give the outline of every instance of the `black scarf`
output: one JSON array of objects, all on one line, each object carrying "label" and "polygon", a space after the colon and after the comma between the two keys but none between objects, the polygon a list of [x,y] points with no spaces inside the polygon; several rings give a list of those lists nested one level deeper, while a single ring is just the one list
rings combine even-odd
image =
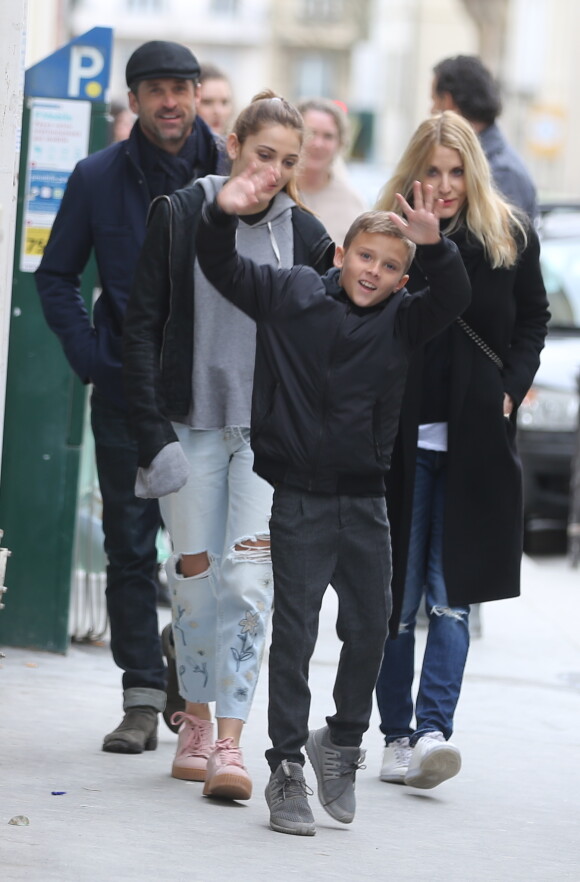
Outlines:
[{"label": "black scarf", "polygon": [[[195,124],[178,155],[174,155],[156,146],[143,134],[139,125],[135,127],[142,170],[148,186],[151,199],[164,194],[169,194],[184,187],[197,177],[215,171],[215,152],[212,151],[212,161],[201,164],[199,145],[200,141],[198,128]],[[206,148],[202,153],[208,153]]]}]

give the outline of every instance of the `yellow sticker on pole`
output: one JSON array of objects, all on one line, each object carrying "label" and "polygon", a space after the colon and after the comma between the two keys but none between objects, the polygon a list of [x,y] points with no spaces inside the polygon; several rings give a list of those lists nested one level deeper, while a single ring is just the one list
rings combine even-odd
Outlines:
[{"label": "yellow sticker on pole", "polygon": [[51,231],[49,227],[27,227],[25,231],[24,254],[28,256],[42,256],[48,240]]},{"label": "yellow sticker on pole", "polygon": [[21,272],[34,272],[39,266],[50,232],[64,195],[68,179],[77,162],[88,154],[91,112],[91,102],[76,100],[40,98],[28,98],[30,113],[27,158],[24,191],[23,220],[23,230],[19,268]]}]

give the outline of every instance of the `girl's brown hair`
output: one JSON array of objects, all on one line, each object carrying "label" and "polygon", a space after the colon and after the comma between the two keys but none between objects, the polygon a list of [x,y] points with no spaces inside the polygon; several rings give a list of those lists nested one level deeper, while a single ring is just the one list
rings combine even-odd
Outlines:
[{"label": "girl's brown hair", "polygon": [[[241,147],[248,137],[257,134],[264,126],[279,125],[295,130],[299,136],[300,148],[302,148],[305,130],[303,119],[296,107],[270,90],[264,90],[253,97],[251,103],[240,112],[233,126],[232,131],[236,136]],[[293,176],[284,188],[288,195],[304,210],[309,211],[300,199],[295,176]]]}]

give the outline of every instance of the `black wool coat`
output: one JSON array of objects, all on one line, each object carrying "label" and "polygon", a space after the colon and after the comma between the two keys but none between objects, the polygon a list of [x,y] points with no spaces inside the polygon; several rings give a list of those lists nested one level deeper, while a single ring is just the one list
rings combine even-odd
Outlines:
[{"label": "black wool coat", "polygon": [[[460,231],[450,236],[458,245],[472,285],[472,302],[462,317],[500,357],[505,365],[501,371],[455,322],[448,333],[451,364],[448,421],[448,447],[443,547],[443,567],[450,606],[463,605],[518,596],[520,589],[520,569],[523,535],[523,514],[521,466],[516,447],[516,412],[533,380],[546,333],[549,310],[539,264],[539,241],[533,229],[529,229],[527,245],[521,249],[517,264],[509,269],[492,269],[481,247]],[[393,614],[389,625],[391,634],[397,634],[405,585],[423,379],[423,347],[411,360],[390,473],[387,477],[387,502],[392,533],[393,565]],[[426,284],[419,264],[414,262],[408,287],[411,292]],[[509,421],[503,417],[503,398],[506,391],[514,401],[514,411]]]}]

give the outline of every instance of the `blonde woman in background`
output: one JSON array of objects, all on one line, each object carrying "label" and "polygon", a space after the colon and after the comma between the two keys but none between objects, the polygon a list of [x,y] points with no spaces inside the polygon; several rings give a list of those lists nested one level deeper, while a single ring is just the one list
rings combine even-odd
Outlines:
[{"label": "blonde woman in background", "polygon": [[334,242],[342,246],[346,232],[356,217],[368,208],[361,197],[348,182],[346,170],[342,166],[341,153],[345,148],[347,140],[347,116],[334,101],[323,98],[303,100],[297,105],[303,117],[307,132],[298,179],[298,186],[302,200],[322,221]]}]

